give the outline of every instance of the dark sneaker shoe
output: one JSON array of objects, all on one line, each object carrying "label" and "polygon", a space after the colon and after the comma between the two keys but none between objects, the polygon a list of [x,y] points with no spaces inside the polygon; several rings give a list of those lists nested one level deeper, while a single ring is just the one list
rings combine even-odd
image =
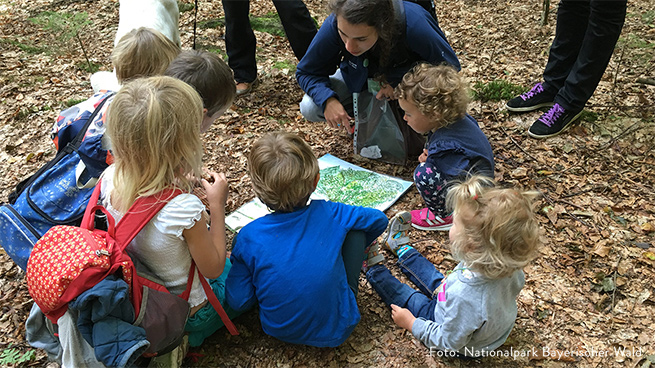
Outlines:
[{"label": "dark sneaker shoe", "polygon": [[556,95],[544,91],[542,83],[538,83],[529,91],[508,101],[506,105],[507,110],[514,112],[527,112],[536,110],[545,107],[553,106],[553,100]]},{"label": "dark sneaker shoe", "polygon": [[535,121],[529,129],[528,134],[534,138],[546,138],[558,135],[580,117],[582,111],[567,111],[558,104],[556,103],[549,111],[543,114],[540,118]]}]

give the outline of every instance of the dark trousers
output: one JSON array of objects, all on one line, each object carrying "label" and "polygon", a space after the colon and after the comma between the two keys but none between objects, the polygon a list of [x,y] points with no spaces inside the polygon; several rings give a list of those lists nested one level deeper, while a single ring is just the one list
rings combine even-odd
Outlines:
[{"label": "dark trousers", "polygon": [[[257,71],[255,56],[256,46],[256,40],[249,19],[249,0],[222,0],[225,16],[225,40],[229,66],[234,72],[235,79],[238,83],[243,82],[250,83],[256,79]],[[302,0],[272,0],[280,17],[281,22],[296,58],[300,60],[304,55],[317,31],[315,23]]]},{"label": "dark trousers", "polygon": [[606,69],[623,26],[626,13],[627,0],[562,0],[559,5],[557,16],[556,33],[550,50],[548,62],[543,74],[545,90],[556,94],[554,102],[560,104],[564,109],[576,111],[582,110],[585,104],[594,92]]}]

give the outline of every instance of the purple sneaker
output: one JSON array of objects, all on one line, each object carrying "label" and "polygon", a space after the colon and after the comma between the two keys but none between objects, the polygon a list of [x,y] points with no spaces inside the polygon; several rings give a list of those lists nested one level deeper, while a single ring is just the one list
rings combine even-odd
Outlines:
[{"label": "purple sneaker", "polygon": [[506,105],[507,110],[513,112],[527,112],[536,110],[540,108],[553,106],[553,100],[555,95],[544,90],[542,83],[537,83],[530,91],[520,95],[508,101]]},{"label": "purple sneaker", "polygon": [[573,123],[577,119],[581,116],[582,110],[578,111],[574,111],[566,110],[558,104],[556,102],[551,109],[535,121],[529,129],[528,134],[534,138],[546,138],[555,136],[559,134]]}]

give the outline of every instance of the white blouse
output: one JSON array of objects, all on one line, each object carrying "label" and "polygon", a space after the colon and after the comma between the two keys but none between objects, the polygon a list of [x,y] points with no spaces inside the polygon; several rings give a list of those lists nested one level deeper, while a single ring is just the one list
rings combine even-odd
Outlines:
[{"label": "white blouse", "polygon": [[[183,235],[183,230],[192,228],[203,216],[205,208],[199,198],[192,194],[184,193],[177,196],[164,206],[160,211],[141,231],[128,246],[131,256],[135,257],[152,271],[157,277],[161,279],[170,292],[177,295],[183,293],[186,288],[192,258]],[[101,196],[103,205],[114,218],[117,225],[124,214],[115,209],[111,204],[111,194],[114,188],[113,179],[115,168],[112,164],[105,171],[102,176]],[[192,308],[200,304],[206,300],[206,296],[199,281],[198,277],[194,277],[193,284],[189,299],[189,303]]]}]

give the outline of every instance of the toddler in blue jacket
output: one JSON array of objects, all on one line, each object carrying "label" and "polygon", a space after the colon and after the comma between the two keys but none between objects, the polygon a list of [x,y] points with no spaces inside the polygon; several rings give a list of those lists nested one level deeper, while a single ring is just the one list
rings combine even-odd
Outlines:
[{"label": "toddler in blue jacket", "polygon": [[254,143],[248,158],[249,170],[253,188],[258,198],[274,212],[252,222],[242,228],[236,238],[231,256],[232,266],[226,282],[227,301],[232,309],[245,310],[258,305],[261,324],[264,332],[285,342],[323,347],[334,347],[343,343],[360,320],[356,299],[360,269],[366,256],[365,250],[386,228],[388,221],[386,215],[379,210],[320,200],[308,201],[319,180],[319,164],[309,145],[296,135],[283,132],[268,133]]},{"label": "toddler in blue jacket", "polygon": [[411,222],[414,227],[423,230],[433,230],[447,231],[452,225],[452,217],[446,209],[445,200],[450,183],[469,174],[478,173],[494,178],[494,160],[491,145],[474,118],[467,114],[468,92],[464,81],[454,67],[446,65],[436,66],[424,63],[416,66],[406,74],[396,89],[399,104],[405,113],[404,118],[409,126],[418,133],[427,134],[427,141],[423,153],[418,157],[419,164],[414,173],[414,182],[427,207],[411,211]]}]

